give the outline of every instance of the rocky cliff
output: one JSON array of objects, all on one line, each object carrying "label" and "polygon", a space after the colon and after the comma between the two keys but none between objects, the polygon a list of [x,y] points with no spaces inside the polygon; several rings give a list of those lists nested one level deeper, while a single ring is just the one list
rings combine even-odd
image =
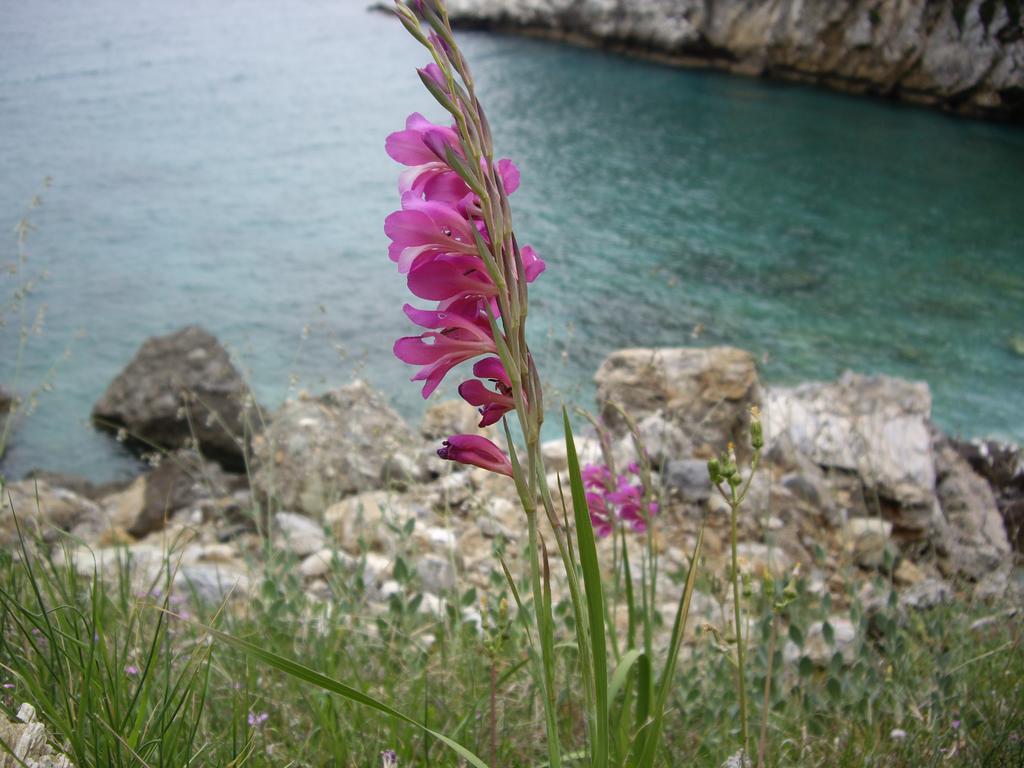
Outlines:
[{"label": "rocky cliff", "polygon": [[448,0],[453,22],[466,26],[530,33],[642,55],[677,64],[715,67],[738,73],[808,82],[850,92],[876,94],[934,106],[956,113],[1024,121],[1024,36],[1021,0]]}]

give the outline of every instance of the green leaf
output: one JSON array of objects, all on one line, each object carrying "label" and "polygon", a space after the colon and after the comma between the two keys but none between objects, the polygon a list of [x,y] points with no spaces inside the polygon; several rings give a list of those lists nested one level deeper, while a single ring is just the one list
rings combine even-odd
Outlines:
[{"label": "green leaf", "polygon": [[703,524],[698,535],[684,589],[677,609],[671,637],[671,641],[663,672],[659,683],[650,726],[641,732],[637,746],[641,746],[640,756],[635,764],[635,768],[652,768],[655,760],[664,722],[664,714],[675,671],[679,650],[682,640],[693,594],[704,535]]},{"label": "green leaf", "polygon": [[830,646],[834,646],[835,640],[834,627],[827,621],[825,621],[822,628],[824,641]]},{"label": "green leaf", "polygon": [[339,695],[348,700],[375,710],[395,719],[417,727],[444,744],[477,768],[488,768],[487,764],[467,748],[449,737],[430,728],[419,721],[368,695],[339,681],[335,680],[299,663],[267,650],[263,647],[204,625],[204,630],[217,639],[278,670],[301,681],[332,693]]},{"label": "green leaf", "polygon": [[795,645],[802,648],[804,643],[804,638],[801,629],[795,624],[791,624],[788,631],[789,637]]},{"label": "green leaf", "polygon": [[591,659],[595,692],[594,735],[592,750],[592,767],[597,768],[606,768],[608,764],[609,733],[607,652],[604,619],[604,599],[595,539],[577,454],[567,411],[563,406],[563,417],[569,476],[573,505],[577,544],[581,563],[590,629]]},{"label": "green leaf", "polygon": [[608,695],[609,701],[614,701],[624,684],[633,666],[643,654],[643,651],[639,649],[631,649],[623,655],[612,677]]}]

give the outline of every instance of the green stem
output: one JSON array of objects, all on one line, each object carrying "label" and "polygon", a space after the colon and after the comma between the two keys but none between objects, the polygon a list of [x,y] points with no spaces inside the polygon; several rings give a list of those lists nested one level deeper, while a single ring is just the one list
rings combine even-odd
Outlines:
[{"label": "green stem", "polygon": [[740,590],[740,578],[738,566],[737,543],[737,517],[741,500],[736,486],[731,484],[731,500],[730,537],[732,564],[732,576],[734,603],[734,614],[737,654],[737,667],[738,689],[740,710],[743,754],[745,759],[748,749],[748,727],[745,670],[745,656],[743,636],[741,625]]},{"label": "green stem", "polygon": [[529,534],[529,546],[531,581],[534,603],[534,607],[541,650],[539,670],[545,714],[550,768],[559,768],[561,764],[554,690],[554,661],[550,638],[540,571],[538,529],[536,506],[526,510]]}]

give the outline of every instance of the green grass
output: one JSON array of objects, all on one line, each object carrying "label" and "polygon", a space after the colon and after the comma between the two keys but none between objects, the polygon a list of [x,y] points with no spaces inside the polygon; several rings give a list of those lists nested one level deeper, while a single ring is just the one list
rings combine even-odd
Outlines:
[{"label": "green grass", "polygon": [[[0,553],[0,675],[3,711],[12,716],[22,701],[33,702],[60,747],[80,766],[375,766],[381,749],[395,749],[401,766],[455,765],[453,754],[423,731],[308,686],[252,660],[244,652],[212,639],[202,626],[209,625],[296,661],[375,697],[459,741],[494,766],[531,766],[545,763],[544,715],[525,660],[528,647],[520,625],[505,608],[514,602],[498,564],[483,609],[483,631],[463,619],[461,607],[480,607],[482,594],[473,589],[452,597],[440,617],[421,612],[413,569],[395,562],[404,591],[382,607],[368,602],[359,573],[339,571],[331,576],[332,600],[310,601],[289,557],[269,552],[254,599],[213,606],[163,597],[174,566],[140,590],[124,569],[100,581],[51,562],[26,550]],[[781,647],[787,638],[803,639],[810,624],[838,611],[798,586],[797,598],[779,612],[766,733],[767,765],[858,766],[1019,765],[1024,761],[1024,658],[1021,614],[972,630],[969,623],[997,607],[957,603],[914,614],[903,622],[892,607],[869,618],[854,604],[846,612],[867,638],[851,665],[835,660],[822,670],[805,663],[783,664]],[[739,745],[734,667],[707,637],[680,659],[664,722],[664,745],[655,764],[717,766]],[[582,740],[586,717],[579,689],[576,647],[566,626],[573,612],[565,604],[555,606],[558,708],[563,741]],[[759,732],[772,627],[769,598],[756,585],[747,605],[751,614],[748,667],[752,752]],[[268,716],[260,726],[249,727],[249,714]]]}]

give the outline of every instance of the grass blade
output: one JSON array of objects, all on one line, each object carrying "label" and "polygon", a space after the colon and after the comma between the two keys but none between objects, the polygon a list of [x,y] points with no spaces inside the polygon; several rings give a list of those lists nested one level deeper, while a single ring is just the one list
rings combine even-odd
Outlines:
[{"label": "grass blade", "polygon": [[577,541],[585,590],[590,629],[591,655],[595,693],[595,703],[592,766],[596,768],[606,768],[608,764],[609,733],[607,656],[604,617],[604,600],[595,540],[577,454],[567,411],[563,407],[563,416],[571,493],[572,497]]},{"label": "grass blade", "polygon": [[375,710],[388,716],[419,728],[443,743],[476,768],[488,768],[487,764],[467,748],[449,737],[430,728],[416,719],[401,712],[371,696],[285,657],[269,651],[258,645],[204,625],[203,629],[217,639],[274,668],[301,681],[338,695],[348,700]]},{"label": "grass blade", "polygon": [[650,725],[641,732],[643,736],[636,746],[642,745],[639,759],[635,764],[636,768],[649,768],[653,766],[663,727],[665,705],[672,685],[678,655],[694,589],[704,534],[703,524],[698,535],[684,589],[676,614],[668,654],[658,687],[653,715]]}]

